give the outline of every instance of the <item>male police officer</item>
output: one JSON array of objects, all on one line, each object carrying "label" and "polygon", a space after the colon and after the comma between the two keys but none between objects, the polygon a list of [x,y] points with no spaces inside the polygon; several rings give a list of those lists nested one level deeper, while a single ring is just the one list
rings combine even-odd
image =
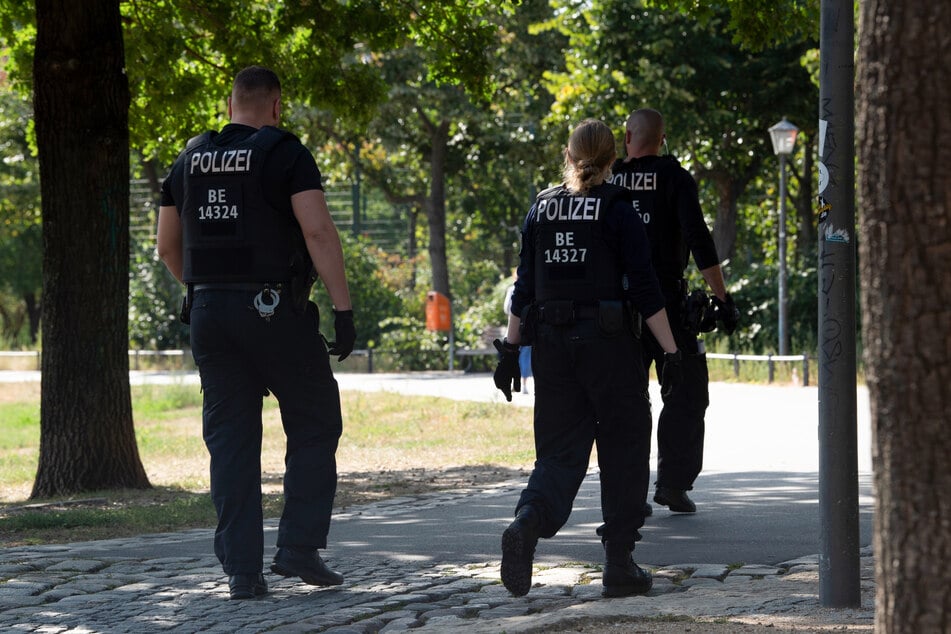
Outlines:
[{"label": "male police officer", "polygon": [[191,324],[191,343],[203,390],[203,436],[211,458],[211,492],[219,520],[213,546],[228,578],[231,599],[246,599],[265,594],[261,492],[262,399],[270,390],[279,402],[287,444],[284,484],[285,506],[281,517],[272,572],[285,576],[295,576],[312,585],[342,584],[342,576],[326,567],[316,550],[325,548],[336,485],[335,453],[342,428],[339,392],[329,364],[328,351],[320,335],[317,307],[307,299],[315,276],[321,277],[334,305],[335,340],[329,352],[343,360],[352,350],[356,336],[339,235],[328,212],[315,159],[297,138],[279,128],[281,88],[275,73],[254,65],[237,73],[227,107],[231,122],[219,132],[208,132],[191,140],[163,183],[158,228],[158,253],[172,274],[187,285],[188,304],[182,317]]},{"label": "male police officer", "polygon": [[515,519],[502,535],[501,581],[516,597],[526,594],[531,586],[533,554],[539,537],[552,538],[568,519],[575,496],[587,472],[593,442],[597,443],[604,525],[599,531],[604,547],[603,595],[612,597],[649,592],[652,576],[634,563],[631,554],[644,519],[644,500],[649,486],[651,418],[646,370],[630,361],[642,355],[628,303],[647,316],[646,322],[665,352],[664,391],[672,390],[677,382],[680,355],[667,322],[663,298],[650,263],[649,248],[643,225],[632,211],[630,191],[604,182],[617,151],[611,129],[598,120],[585,120],[572,131],[565,153],[565,184],[540,193],[526,218],[522,234],[522,246],[505,341],[494,341],[500,358],[494,376],[495,384],[509,400],[520,379],[518,353],[520,344],[533,344],[535,389],[534,423],[536,463],[517,505]]},{"label": "male police officer", "polygon": [[[702,215],[695,181],[674,157],[658,155],[666,141],[663,117],[654,109],[640,109],[630,114],[625,131],[626,158],[614,163],[612,182],[632,190],[635,208],[646,226],[651,246],[652,260],[666,300],[666,308],[677,344],[682,352],[683,385],[675,399],[665,398],[658,425],[658,472],[654,501],[676,512],[694,513],[697,507],[687,494],[702,469],[705,411],[709,403],[707,364],[702,343],[696,338],[702,321],[719,322],[726,333],[733,333],[739,314],[726,288],[715,245]],[[688,304],[684,274],[690,253],[714,295],[710,310],[705,305],[706,295],[699,295],[701,301],[692,307]],[[644,365],[647,370],[655,362],[660,376],[664,366],[663,351],[651,333],[644,333]]]}]

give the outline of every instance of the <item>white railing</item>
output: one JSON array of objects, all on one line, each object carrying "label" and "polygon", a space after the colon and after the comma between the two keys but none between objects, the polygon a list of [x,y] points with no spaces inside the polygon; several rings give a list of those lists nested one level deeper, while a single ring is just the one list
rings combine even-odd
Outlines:
[{"label": "white railing", "polygon": [[[707,359],[729,360],[733,362],[733,372],[735,377],[740,378],[740,362],[766,362],[768,367],[768,379],[770,383],[774,381],[775,363],[801,363],[803,386],[809,386],[809,358],[808,354],[796,355],[758,355],[723,353],[707,353]],[[139,370],[142,365],[168,365],[172,362],[181,369],[190,369],[193,365],[190,353],[185,350],[130,350],[130,369]],[[0,370],[41,370],[41,361],[39,351],[0,351]],[[352,354],[355,358],[366,356],[367,371],[373,372],[373,350],[354,350]],[[488,348],[468,351],[457,350],[454,354],[461,356],[495,354],[494,350]]]},{"label": "white railing", "polygon": [[775,367],[775,363],[790,362],[801,362],[802,366],[802,386],[809,386],[809,358],[808,354],[796,355],[756,355],[725,353],[706,353],[707,359],[715,359],[732,360],[734,376],[738,378],[740,373],[739,364],[740,361],[754,361],[759,362],[766,361],[768,368],[768,380],[771,384],[774,379]]},{"label": "white railing", "polygon": [[[186,356],[186,350],[129,350],[130,364],[130,369],[137,370],[145,363],[154,363],[160,360],[175,360],[175,364],[183,369],[192,362],[190,354]],[[41,370],[41,351],[0,351],[0,370]]]}]

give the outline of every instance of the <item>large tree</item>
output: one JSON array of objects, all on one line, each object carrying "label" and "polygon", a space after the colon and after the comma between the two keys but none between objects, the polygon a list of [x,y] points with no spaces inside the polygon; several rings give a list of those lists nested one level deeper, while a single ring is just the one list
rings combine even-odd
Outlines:
[{"label": "large tree", "polygon": [[860,220],[859,244],[866,368],[874,436],[873,458],[877,504],[874,542],[877,580],[876,631],[892,633],[951,632],[951,507],[945,494],[951,487],[951,391],[951,363],[951,185],[951,47],[947,46],[947,26],[951,18],[949,4],[902,0],[864,0],[861,8],[857,87]]},{"label": "large tree", "polygon": [[124,68],[123,42],[118,0],[37,0],[33,83],[35,128],[39,155],[42,206],[43,254],[41,435],[38,471],[31,496],[46,497],[99,489],[150,486],[135,444],[128,373],[129,153],[128,119],[129,89]]}]

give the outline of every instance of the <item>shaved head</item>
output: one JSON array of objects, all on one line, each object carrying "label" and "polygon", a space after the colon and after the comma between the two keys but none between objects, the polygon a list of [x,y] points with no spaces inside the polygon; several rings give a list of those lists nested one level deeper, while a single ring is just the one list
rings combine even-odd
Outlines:
[{"label": "shaved head", "polygon": [[269,105],[272,100],[280,95],[281,87],[279,79],[273,71],[260,66],[250,66],[240,71],[234,79],[231,98],[234,105],[242,107],[254,107],[258,105]]},{"label": "shaved head", "polygon": [[249,66],[238,73],[234,80],[231,94],[228,100],[229,114],[232,122],[259,128],[265,125],[277,125],[280,115],[281,84],[276,74],[269,69],[259,66]]},{"label": "shaved head", "polygon": [[651,109],[640,109],[633,112],[629,117],[626,126],[627,130],[631,133],[635,142],[641,145],[659,147],[662,141],[665,132],[663,116],[658,111]]}]

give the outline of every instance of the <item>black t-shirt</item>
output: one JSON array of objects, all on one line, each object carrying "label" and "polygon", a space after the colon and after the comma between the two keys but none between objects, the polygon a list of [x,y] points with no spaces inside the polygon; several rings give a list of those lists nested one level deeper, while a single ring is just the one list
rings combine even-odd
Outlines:
[{"label": "black t-shirt", "polygon": [[[274,147],[268,156],[265,166],[265,181],[268,185],[265,190],[265,196],[272,207],[282,212],[292,213],[290,197],[301,192],[315,189],[322,190],[321,175],[312,154],[296,137],[288,136]],[[161,186],[161,206],[176,206],[181,214],[184,197],[184,155],[177,159]],[[214,139],[215,144],[224,147],[250,137],[258,129],[240,124],[227,124]]]}]

